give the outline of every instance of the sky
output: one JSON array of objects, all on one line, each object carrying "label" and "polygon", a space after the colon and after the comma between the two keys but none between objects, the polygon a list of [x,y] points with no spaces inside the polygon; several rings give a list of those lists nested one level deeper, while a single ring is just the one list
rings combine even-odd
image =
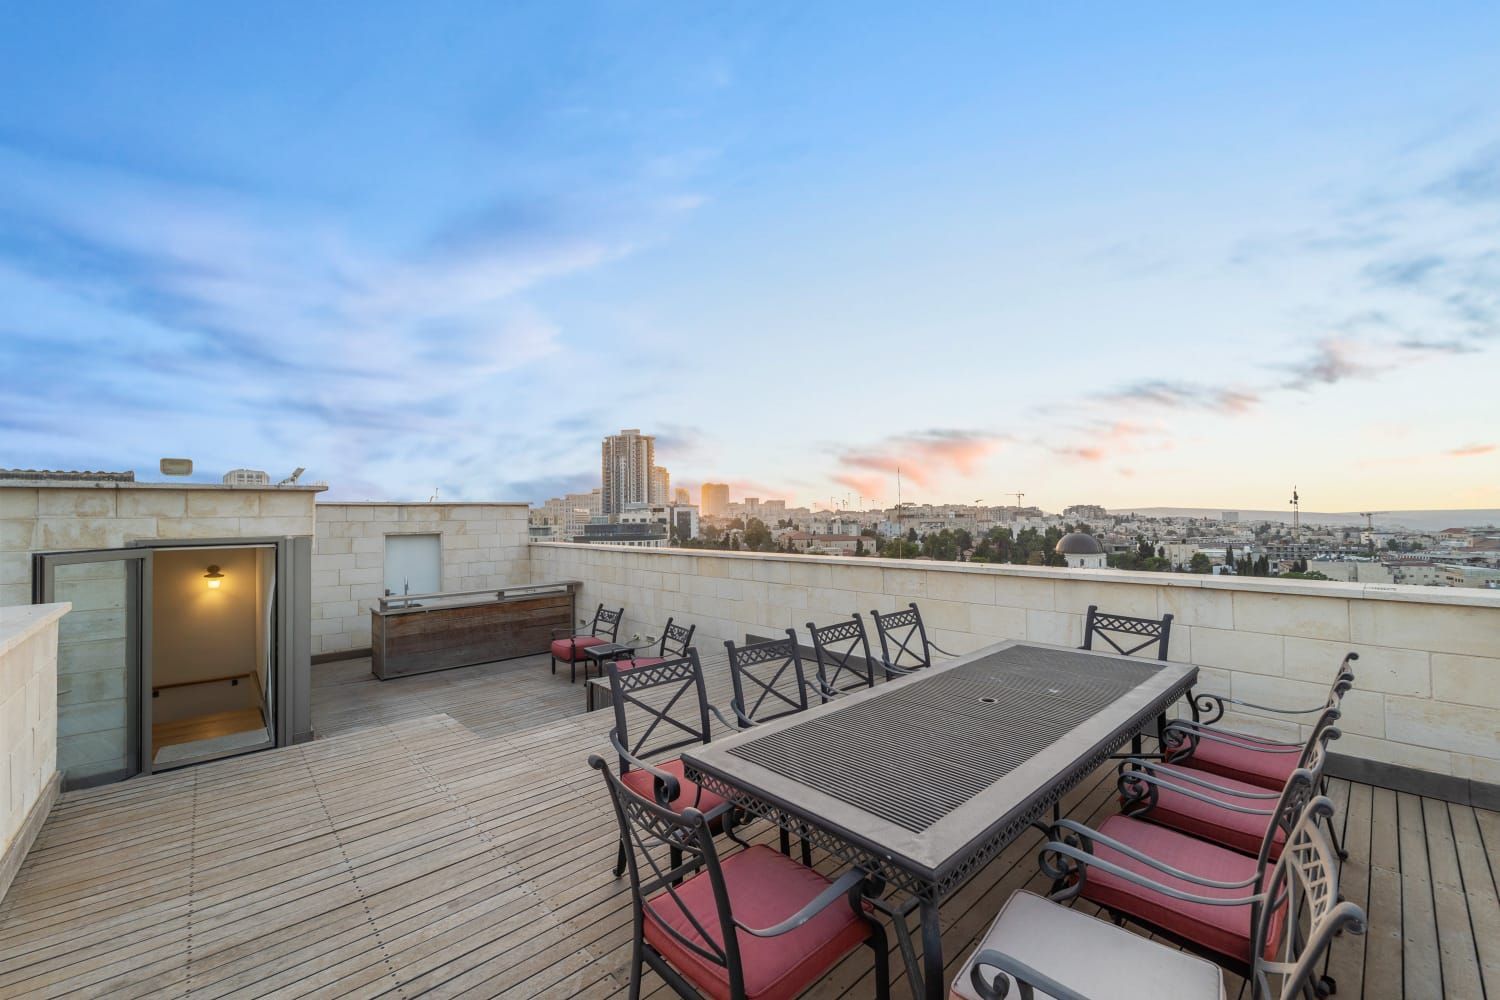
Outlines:
[{"label": "sky", "polygon": [[541,499],[598,485],[600,438],[627,426],[651,433],[676,485],[727,480],[733,492],[825,506],[893,504],[899,466],[904,501],[1009,503],[1284,508],[1294,484],[1308,510],[1500,507],[1500,4],[1167,5],[510,3],[212,4],[141,1],[0,6],[0,466],[154,471],[160,456],[192,457],[203,480],[235,467],[307,471],[341,499]]}]

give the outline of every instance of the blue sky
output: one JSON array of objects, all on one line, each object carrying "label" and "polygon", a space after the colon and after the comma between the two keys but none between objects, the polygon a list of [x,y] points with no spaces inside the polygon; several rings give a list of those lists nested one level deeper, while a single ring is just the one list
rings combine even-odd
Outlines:
[{"label": "blue sky", "polygon": [[304,465],[341,497],[538,499],[597,482],[599,437],[625,426],[653,431],[677,482],[726,479],[740,492],[814,502],[894,501],[893,467],[901,465],[907,499],[999,502],[1016,490],[1035,502],[1280,507],[1295,482],[1310,509],[1500,506],[1500,14],[1495,5],[1067,7],[651,4],[206,5],[147,3],[6,6],[0,19],[0,465],[152,470],[162,454],[194,457],[201,472]]}]

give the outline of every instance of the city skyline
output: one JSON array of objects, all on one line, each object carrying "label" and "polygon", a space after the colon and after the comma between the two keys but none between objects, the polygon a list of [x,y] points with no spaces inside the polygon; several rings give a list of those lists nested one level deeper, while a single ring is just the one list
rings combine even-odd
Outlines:
[{"label": "city skyline", "polygon": [[307,469],[339,498],[543,499],[589,488],[601,438],[629,425],[656,434],[656,460],[680,487],[727,480],[732,493],[812,503],[849,494],[893,503],[898,464],[906,500],[998,503],[1021,491],[1029,504],[1281,509],[1293,482],[1322,510],[1500,508],[1500,403],[1492,389],[1500,332],[1500,77],[1491,46],[1500,18],[1495,8],[1129,11],[1019,11],[962,5],[915,21],[899,8],[673,11],[565,13],[459,5],[440,12],[372,5],[355,32],[339,11],[270,5],[251,23],[180,3],[141,12],[98,3],[59,12],[0,11],[0,146],[0,367],[25,376],[0,383],[0,464],[151,471],[161,455],[191,456],[208,479],[232,468]]}]

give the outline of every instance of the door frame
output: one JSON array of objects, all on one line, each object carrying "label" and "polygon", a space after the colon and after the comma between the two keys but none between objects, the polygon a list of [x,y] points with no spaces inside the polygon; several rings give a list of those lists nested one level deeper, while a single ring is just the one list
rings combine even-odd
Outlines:
[{"label": "door frame", "polygon": [[122,774],[90,777],[82,784],[64,784],[69,789],[112,783],[152,772],[146,739],[151,730],[151,699],[143,695],[150,685],[152,638],[150,609],[152,588],[152,552],[127,548],[109,548],[32,553],[33,603],[55,603],[55,571],[58,566],[120,561],[126,563],[126,601],[125,612],[127,647],[126,690],[129,759],[135,763]]},{"label": "door frame", "polygon": [[272,747],[287,746],[295,741],[294,718],[294,683],[292,664],[295,636],[292,609],[295,596],[295,584],[290,568],[293,564],[295,536],[250,536],[246,537],[177,539],[165,538],[138,539],[126,543],[126,549],[169,549],[273,547],[276,553],[274,602],[275,606],[274,648],[269,671],[272,681],[272,704],[274,715],[272,728]]}]

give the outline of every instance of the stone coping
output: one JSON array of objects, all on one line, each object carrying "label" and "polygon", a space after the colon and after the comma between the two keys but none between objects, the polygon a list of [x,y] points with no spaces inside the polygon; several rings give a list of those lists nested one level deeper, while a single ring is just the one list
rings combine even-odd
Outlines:
[{"label": "stone coping", "polygon": [[525,501],[457,500],[419,501],[359,500],[324,499],[318,501],[318,506],[405,507],[517,507],[528,508],[532,505]]},{"label": "stone coping", "polygon": [[46,604],[0,607],[0,655],[4,655],[59,619],[71,610],[71,602]]},{"label": "stone coping", "polygon": [[325,484],[317,484],[257,485],[193,482],[79,481],[35,480],[0,480],[0,488],[96,490],[101,489],[126,490],[178,490],[201,491],[277,492],[324,492],[330,488]]},{"label": "stone coping", "polygon": [[652,548],[602,543],[576,543],[532,540],[532,546],[584,551],[599,550],[650,557],[677,556],[782,561],[803,565],[820,564],[900,570],[968,573],[1104,584],[1110,583],[1249,592],[1347,599],[1362,599],[1424,604],[1500,608],[1500,590],[1296,580],[1269,578],[1145,572],[1108,569],[1085,569],[846,556],[807,555],[704,549]]}]

